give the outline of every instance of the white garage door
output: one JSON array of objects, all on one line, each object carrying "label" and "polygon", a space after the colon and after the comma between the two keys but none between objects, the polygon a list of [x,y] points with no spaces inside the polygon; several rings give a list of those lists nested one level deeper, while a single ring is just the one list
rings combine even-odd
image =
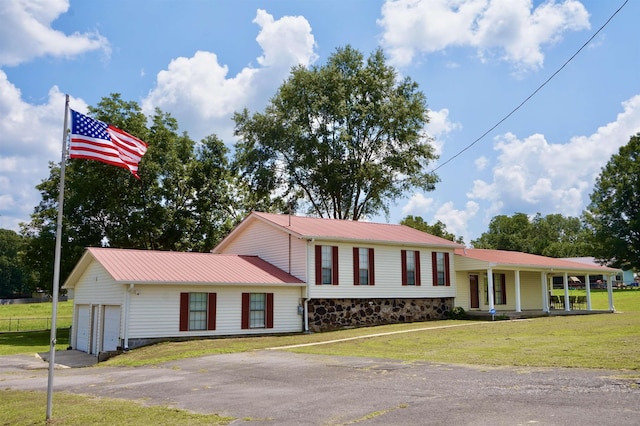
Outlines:
[{"label": "white garage door", "polygon": [[105,306],[104,315],[104,323],[103,338],[102,351],[116,351],[119,343],[120,321],[120,306]]},{"label": "white garage door", "polygon": [[76,349],[85,352],[89,352],[90,321],[90,310],[89,305],[79,305],[78,310],[76,326],[77,330],[76,339]]}]

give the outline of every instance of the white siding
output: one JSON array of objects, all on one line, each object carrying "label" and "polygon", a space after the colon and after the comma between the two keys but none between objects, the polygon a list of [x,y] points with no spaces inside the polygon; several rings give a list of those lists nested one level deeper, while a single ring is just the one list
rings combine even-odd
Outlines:
[{"label": "white siding", "polygon": [[[299,332],[303,330],[302,316],[298,314],[297,308],[302,296],[302,291],[300,287],[284,287],[280,288],[249,286],[245,287],[229,286],[191,286],[169,285],[136,285],[137,292],[131,295],[130,304],[130,315],[129,338],[148,338],[198,336],[218,336]],[[199,292],[216,293],[217,297],[216,310],[216,330],[204,331],[179,331],[180,307],[180,292]],[[242,304],[241,297],[242,292],[265,293],[274,293],[274,327],[269,329],[241,329]]]},{"label": "white siding", "polygon": [[97,261],[92,261],[75,285],[75,291],[74,304],[97,304],[122,305],[124,299],[125,285],[116,283],[113,280],[103,267]]},{"label": "white siding", "polygon": [[256,255],[286,272],[291,274],[304,281],[306,280],[306,269],[305,254],[307,242],[305,240],[290,236],[285,232],[259,221],[254,221],[248,225],[247,228],[229,243],[222,252],[227,253],[247,255]]},{"label": "white siding", "polygon": [[[457,289],[455,303],[455,307],[461,307],[466,310],[469,310],[471,302],[470,299],[470,293],[469,274],[478,274],[471,272],[464,271],[462,272],[456,272],[456,277]],[[479,294],[481,293],[479,290]]]},{"label": "white siding", "polygon": [[[455,297],[456,291],[456,275],[454,269],[454,253],[448,250],[451,282],[451,286],[433,286],[431,250],[421,248],[380,245],[352,244],[339,244],[327,242],[321,245],[338,245],[338,258],[339,285],[315,285],[315,251],[311,245],[309,250],[310,294],[310,298],[418,298]],[[371,286],[353,285],[353,247],[374,248],[374,267],[375,285]],[[402,286],[401,249],[420,250],[420,264],[421,286]]]}]

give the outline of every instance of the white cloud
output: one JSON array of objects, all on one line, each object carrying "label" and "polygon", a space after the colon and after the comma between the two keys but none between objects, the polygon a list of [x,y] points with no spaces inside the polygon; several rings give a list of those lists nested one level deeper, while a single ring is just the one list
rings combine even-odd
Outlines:
[{"label": "white cloud", "polygon": [[640,131],[640,94],[622,103],[623,110],[614,121],[600,128],[592,135],[575,137],[563,144],[549,143],[543,135],[535,134],[523,139],[518,139],[515,135],[508,133],[497,138],[494,149],[500,153],[493,171],[493,182],[475,180],[472,191],[466,195],[472,199],[489,201],[491,205],[487,210],[490,215],[498,214],[502,210],[509,214],[519,211],[537,211],[543,214],[560,213],[566,216],[579,216],[589,201],[589,196],[596,178],[605,164],[622,146],[627,144],[631,136]]},{"label": "white cloud", "polygon": [[149,115],[157,107],[172,114],[184,128],[190,129],[191,136],[197,140],[214,133],[229,143],[233,133],[232,113],[246,108],[253,109],[261,108],[276,91],[278,86],[287,76],[292,66],[300,64],[307,65],[316,60],[315,43],[310,26],[304,17],[286,16],[277,20],[263,10],[258,10],[253,22],[259,25],[261,29],[256,39],[264,52],[257,60],[261,67],[246,67],[234,76],[228,76],[228,66],[219,64],[219,59],[215,53],[199,51],[190,58],[182,57],[172,60],[167,69],[158,73],[156,86],[142,102],[143,110]]},{"label": "white cloud", "polygon": [[460,123],[449,121],[449,111],[446,107],[437,111],[429,110],[429,122],[426,127],[427,134],[434,138],[433,143],[435,154],[439,156],[442,154],[444,139],[452,132],[461,128]]},{"label": "white cloud", "polygon": [[434,222],[439,220],[446,225],[446,230],[458,236],[462,236],[466,243],[470,242],[472,236],[469,235],[468,224],[476,215],[480,208],[479,203],[472,201],[468,201],[465,206],[465,210],[459,210],[454,208],[453,202],[447,202],[440,206],[434,215]]},{"label": "white cloud", "polygon": [[556,1],[552,0],[533,8],[531,0],[389,0],[382,6],[382,18],[377,22],[383,29],[382,44],[389,53],[392,62],[400,66],[408,65],[417,54],[442,51],[450,47],[466,46],[475,48],[481,58],[497,53],[505,60],[522,69],[534,69],[542,66],[544,59],[542,45],[556,43],[565,31],[575,31],[589,28],[589,14],[581,3],[575,0]]},{"label": "white cloud", "polygon": [[481,156],[474,161],[474,163],[478,171],[482,171],[483,170],[487,167],[489,163],[489,159],[487,157],[483,156]]},{"label": "white cloud", "polygon": [[[35,187],[42,179],[48,177],[48,165],[50,161],[59,162],[61,157],[65,96],[56,86],[49,91],[47,103],[39,105],[28,104],[22,100],[20,91],[8,81],[5,73],[0,70],[0,114],[3,118],[0,122],[0,176],[0,190],[2,194],[0,201],[0,228],[18,230],[18,223],[27,219],[41,199]],[[73,99],[74,109],[86,110],[86,105],[82,100]]]},{"label": "white cloud", "polygon": [[403,217],[408,215],[419,216],[423,216],[427,212],[431,210],[434,203],[434,199],[425,197],[423,193],[414,193],[408,201],[402,208],[402,213]]},{"label": "white cloud", "polygon": [[0,4],[0,16],[2,16],[2,25],[0,25],[0,66],[15,66],[41,56],[70,57],[94,50],[102,50],[108,55],[110,50],[108,41],[97,32],[65,34],[52,28],[51,24],[62,14],[66,13],[69,8],[69,0],[2,0]]}]

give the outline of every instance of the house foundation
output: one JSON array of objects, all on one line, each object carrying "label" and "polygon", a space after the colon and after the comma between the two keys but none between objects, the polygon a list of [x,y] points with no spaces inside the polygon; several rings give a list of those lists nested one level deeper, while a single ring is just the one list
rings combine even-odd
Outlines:
[{"label": "house foundation", "polygon": [[310,331],[319,332],[341,329],[399,323],[405,323],[434,320],[445,319],[454,306],[454,298],[395,298],[391,299],[383,298],[370,298],[366,299],[313,299],[308,302],[308,318]]}]

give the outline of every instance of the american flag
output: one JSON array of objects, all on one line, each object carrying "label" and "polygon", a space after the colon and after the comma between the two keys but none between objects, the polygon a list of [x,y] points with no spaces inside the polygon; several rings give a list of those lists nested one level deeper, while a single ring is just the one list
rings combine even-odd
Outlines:
[{"label": "american flag", "polygon": [[145,142],[113,126],[89,117],[75,111],[71,110],[72,125],[70,143],[70,158],[90,159],[127,169],[138,179],[138,165],[148,146]]}]

